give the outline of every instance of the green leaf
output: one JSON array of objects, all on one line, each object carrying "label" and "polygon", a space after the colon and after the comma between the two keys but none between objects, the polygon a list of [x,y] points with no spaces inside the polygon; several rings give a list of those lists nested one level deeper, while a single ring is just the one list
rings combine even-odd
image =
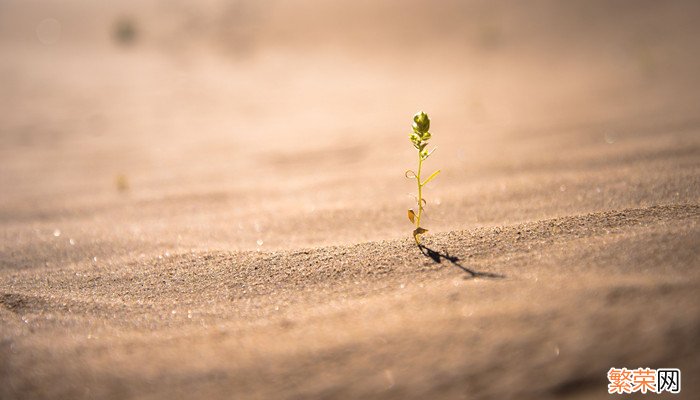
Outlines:
[{"label": "green leaf", "polygon": [[422,133],[428,131],[430,127],[430,120],[427,114],[422,111],[416,113],[413,118],[414,122],[413,126],[414,130]]},{"label": "green leaf", "polygon": [[430,182],[433,179],[442,171],[440,170],[438,170],[436,171],[428,177],[425,181],[421,183],[421,186],[423,186]]},{"label": "green leaf", "polygon": [[415,223],[415,214],[413,210],[411,209],[409,209],[408,212],[408,217],[411,223]]}]

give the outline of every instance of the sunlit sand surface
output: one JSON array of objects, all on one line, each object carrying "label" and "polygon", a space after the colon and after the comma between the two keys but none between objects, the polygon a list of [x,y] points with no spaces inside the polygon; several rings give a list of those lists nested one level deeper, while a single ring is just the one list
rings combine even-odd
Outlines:
[{"label": "sunlit sand surface", "polygon": [[[612,367],[681,368],[685,395],[700,391],[700,302],[700,162],[699,7],[691,2],[380,2],[171,2],[9,1],[0,6],[0,398],[398,398],[608,398],[606,372]],[[414,246],[406,210],[414,205],[415,182],[404,179],[404,170],[415,167],[415,150],[408,139],[413,113],[428,111],[436,151],[424,166],[443,171],[426,189],[425,251]]]}]

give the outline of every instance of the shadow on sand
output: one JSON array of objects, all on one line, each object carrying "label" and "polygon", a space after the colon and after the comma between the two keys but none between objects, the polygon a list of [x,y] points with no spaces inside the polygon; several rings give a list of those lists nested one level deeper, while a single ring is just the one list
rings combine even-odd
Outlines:
[{"label": "shadow on sand", "polygon": [[469,274],[469,278],[482,278],[501,279],[506,277],[504,275],[486,272],[475,271],[464,266],[460,263],[460,258],[455,256],[451,256],[446,252],[442,253],[429,248],[421,244],[418,247],[423,255],[432,259],[436,263],[441,263],[443,259],[449,261],[453,265],[468,274]]}]

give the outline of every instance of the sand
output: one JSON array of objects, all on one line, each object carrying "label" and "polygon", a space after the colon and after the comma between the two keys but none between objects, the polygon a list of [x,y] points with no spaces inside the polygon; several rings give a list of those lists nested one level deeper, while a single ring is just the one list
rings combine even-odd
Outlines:
[{"label": "sand", "polygon": [[[489,399],[608,398],[606,372],[612,367],[681,368],[682,394],[667,398],[691,398],[700,388],[700,135],[697,37],[700,8],[692,3],[558,2],[519,3],[326,2],[147,3],[5,2],[0,9],[0,399],[345,398],[450,398]],[[405,211],[413,205],[414,186],[402,176],[416,161],[408,136],[412,114],[422,108],[431,115],[435,153],[426,163],[427,170],[442,169],[441,175],[425,189],[427,204],[425,248],[415,246]]]}]

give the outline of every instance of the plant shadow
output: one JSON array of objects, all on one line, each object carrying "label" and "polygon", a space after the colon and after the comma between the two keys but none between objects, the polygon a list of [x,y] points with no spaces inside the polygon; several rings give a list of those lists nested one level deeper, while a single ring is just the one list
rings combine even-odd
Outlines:
[{"label": "plant shadow", "polygon": [[446,260],[469,275],[469,278],[481,278],[500,279],[505,278],[505,275],[487,272],[476,271],[464,266],[460,262],[460,258],[456,256],[452,256],[447,252],[442,253],[432,249],[424,245],[420,244],[418,246],[422,254],[427,257],[431,258],[434,262],[438,264],[442,263],[442,260]]}]

